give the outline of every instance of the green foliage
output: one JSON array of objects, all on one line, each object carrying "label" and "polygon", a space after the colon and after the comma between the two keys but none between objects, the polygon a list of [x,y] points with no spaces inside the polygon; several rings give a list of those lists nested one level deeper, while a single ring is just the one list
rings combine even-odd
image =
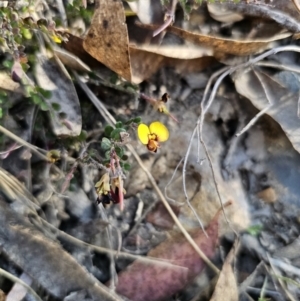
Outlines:
[{"label": "green foliage", "polygon": [[110,140],[108,138],[104,137],[105,138],[102,138],[101,144],[101,148],[104,150],[109,150],[111,148],[112,144]]},{"label": "green foliage", "polygon": [[254,226],[250,226],[247,230],[248,233],[253,236],[256,236],[260,234],[262,230],[263,226],[261,225],[252,225]]},{"label": "green foliage", "polygon": [[[82,0],[73,0],[72,3],[70,1],[66,7],[66,12],[68,20],[76,19],[80,16],[84,21],[89,26],[93,15],[93,11],[92,9],[84,8],[82,4]],[[57,20],[57,25],[62,25],[60,24],[60,20]]]},{"label": "green foliage", "polygon": [[8,100],[8,96],[6,92],[0,90],[0,119],[2,119],[5,114],[5,112],[7,108]]},{"label": "green foliage", "polygon": [[130,170],[130,164],[124,161],[128,160],[128,156],[125,153],[125,149],[124,147],[128,140],[129,135],[128,130],[132,127],[136,127],[141,121],[141,117],[135,117],[125,122],[119,121],[115,124],[115,128],[109,125],[105,127],[104,132],[104,136],[101,141],[101,148],[104,152],[104,159],[101,163],[105,165],[110,163],[111,159],[116,160],[117,156],[118,165],[122,168],[123,172]]}]

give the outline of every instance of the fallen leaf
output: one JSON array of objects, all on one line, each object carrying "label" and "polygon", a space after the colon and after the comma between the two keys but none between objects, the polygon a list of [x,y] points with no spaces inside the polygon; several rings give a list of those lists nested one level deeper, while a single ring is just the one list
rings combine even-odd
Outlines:
[{"label": "fallen leaf", "polygon": [[224,301],[222,300],[231,301],[237,301],[239,300],[239,296],[237,284],[232,267],[232,262],[234,258],[238,243],[238,241],[236,240],[224,263],[218,279],[212,296],[210,300],[211,301]]},{"label": "fallen leaf", "polygon": [[[133,83],[138,84],[149,78],[162,67],[167,66],[174,67],[178,73],[187,74],[193,72],[198,72],[218,62],[211,56],[209,51],[201,49],[197,49],[194,47],[178,46],[174,47],[166,46],[159,46],[140,45],[138,46],[130,45],[129,48],[131,60],[131,72],[132,70],[131,80]],[[68,33],[68,42],[63,44],[66,50],[75,55],[81,60],[94,69],[101,68],[101,64],[88,53],[84,50],[83,46],[84,40]]]},{"label": "fallen leaf", "polygon": [[[153,224],[154,225],[164,229],[172,229],[174,225],[174,222],[169,213],[165,207],[160,201],[151,212],[147,215],[146,220],[148,222]],[[170,205],[176,216],[178,216],[180,209],[178,206]]]},{"label": "fallen leaf", "polygon": [[77,136],[80,134],[82,125],[81,113],[79,101],[74,85],[71,79],[57,63],[57,61],[48,58],[42,55],[37,55],[35,74],[36,80],[40,88],[51,92],[50,98],[45,98],[44,100],[50,107],[57,106],[56,110],[51,109],[51,124],[54,134],[58,136]]},{"label": "fallen leaf", "polygon": [[127,80],[127,81],[131,81],[131,72],[129,52],[128,46],[129,42],[123,3],[119,0],[110,1],[104,0],[97,0],[95,7],[95,11],[89,31],[83,43],[83,46],[87,53]]},{"label": "fallen leaf", "polygon": [[[235,86],[238,93],[249,99],[254,106],[260,110],[266,109],[269,105],[269,109],[265,112],[274,119],[281,127],[297,151],[300,152],[300,136],[299,119],[297,115],[298,99],[299,90],[295,92],[290,88],[288,88],[288,82],[290,85],[293,81],[293,79],[289,77],[274,78],[258,71],[250,70],[247,72],[238,73],[234,78]],[[281,72],[278,74],[287,74],[294,75],[291,72]]]},{"label": "fallen leaf", "polygon": [[291,35],[290,33],[283,33],[273,36],[268,39],[241,40],[224,38],[220,37],[211,36],[197,33],[190,32],[174,26],[167,27],[168,32],[175,34],[186,41],[191,42],[202,47],[207,47],[212,48],[216,52],[220,52],[240,56],[247,56],[259,52],[268,48],[271,42],[285,38]]},{"label": "fallen leaf", "polygon": [[[186,58],[182,58],[170,57],[166,55],[167,52],[166,49],[169,51],[169,55],[172,55],[172,51],[169,47],[161,47],[161,52],[165,53],[165,55],[159,53],[160,50],[157,47],[153,49],[144,47],[134,46],[130,46],[130,53],[133,73],[132,78],[132,82],[139,84],[144,80],[149,78],[162,67],[167,66],[174,67],[177,72],[186,74],[188,73],[200,71],[204,69],[209,66],[213,65],[216,61],[213,57],[207,55],[203,56],[199,54],[199,56],[194,58],[187,58],[189,52],[187,51],[185,47],[180,47],[182,52],[186,52]],[[176,48],[180,51],[176,46]]]},{"label": "fallen leaf", "polygon": [[5,72],[0,72],[0,88],[4,90],[9,91],[15,92],[21,94],[19,93],[23,93],[21,85],[18,83],[14,82],[9,74]]},{"label": "fallen leaf", "polygon": [[[136,46],[129,46],[127,29],[125,19],[124,9],[120,0],[114,1],[110,1],[98,0],[91,26],[87,35],[83,42],[77,39],[73,39],[69,33],[72,40],[71,44],[76,41],[76,46],[70,45],[70,38],[66,48],[75,55],[74,48],[77,53],[79,58],[85,61],[83,52],[80,49],[81,45],[88,54],[127,80],[137,84],[150,77],[159,69],[164,66],[175,66],[178,72],[194,72],[199,71],[206,67],[215,61],[212,57],[203,54],[203,50],[195,49],[191,50],[186,47],[178,48],[177,57],[174,54],[174,47],[161,47],[154,49]],[[198,52],[197,56],[191,53]],[[184,53],[184,59],[181,57]]]},{"label": "fallen leaf", "polygon": [[232,12],[239,13],[248,16],[253,16],[273,20],[280,25],[285,28],[294,33],[300,32],[300,15],[297,9],[293,0],[274,0],[270,1],[259,1],[261,2],[255,1],[240,1],[237,3],[229,3],[231,2],[222,3],[222,10],[229,10]]},{"label": "fallen leaf", "polygon": [[[118,283],[115,291],[134,301],[147,301],[164,300],[183,289],[189,282],[203,270],[205,264],[186,239],[181,233],[177,233],[150,251],[147,256],[165,260],[175,266],[171,267],[151,263],[150,264],[137,260],[118,275]],[[214,255],[216,245],[218,241],[218,222],[220,210],[210,223],[206,230],[208,237],[198,228],[189,232],[191,236],[202,251],[210,258]]]}]

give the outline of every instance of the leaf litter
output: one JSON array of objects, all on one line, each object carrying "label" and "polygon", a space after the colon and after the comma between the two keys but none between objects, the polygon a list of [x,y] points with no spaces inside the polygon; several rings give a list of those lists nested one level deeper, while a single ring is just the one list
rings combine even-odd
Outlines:
[{"label": "leaf litter", "polygon": [[[221,270],[214,292],[207,300],[238,300],[237,287],[259,264],[253,252],[276,270],[276,276],[270,269],[258,270],[259,277],[249,279],[240,300],[255,299],[278,295],[296,300],[300,292],[289,279],[295,278],[297,284],[299,257],[294,254],[299,234],[297,218],[299,211],[299,156],[297,128],[299,111],[299,83],[296,54],[299,50],[290,37],[299,31],[298,24],[299,14],[293,1],[252,2],[204,4],[194,11],[193,22],[198,18],[197,31],[184,26],[189,23],[176,14],[176,26],[167,26],[165,37],[166,45],[130,45],[122,1],[101,1],[97,3],[90,29],[84,38],[62,33],[70,39],[63,44],[70,54],[56,49],[56,54],[68,68],[80,70],[95,96],[101,97],[114,115],[129,116],[136,113],[136,104],[130,97],[138,98],[141,92],[156,100],[167,91],[172,97],[171,110],[181,123],[154,112],[140,101],[137,111],[143,114],[143,123],[148,124],[158,119],[169,128],[170,136],[155,158],[134,141],[131,141],[162,190],[168,184],[171,198],[180,204],[190,200],[191,207],[185,205],[175,209],[177,217],[206,255],[217,261],[223,253],[216,247],[219,236],[225,235],[225,242],[233,243],[233,232],[240,234],[244,259],[232,249],[223,264],[218,264]],[[133,300],[167,300],[175,294],[184,300],[190,300],[208,285],[209,279],[200,284],[199,279],[207,276],[203,261],[188,242],[173,229],[162,231],[160,227],[176,228],[172,222],[158,214],[148,217],[147,222],[138,218],[138,211],[151,210],[151,205],[159,200],[142,174],[143,168],[134,167],[125,186],[131,185],[123,214],[115,206],[105,209],[101,205],[96,209],[93,198],[96,168],[95,161],[86,162],[84,154],[79,154],[85,147],[80,140],[65,145],[66,137],[78,136],[82,126],[97,140],[104,138],[95,133],[107,122],[88,104],[82,91],[76,90],[70,77],[59,61],[44,57],[43,66],[37,65],[36,81],[41,88],[48,91],[51,82],[56,85],[48,100],[48,105],[59,103],[59,109],[49,114],[51,130],[57,138],[48,137],[49,124],[44,124],[34,110],[26,118],[18,95],[5,120],[5,127],[18,135],[10,135],[4,128],[0,129],[7,137],[3,144],[3,167],[6,172],[0,174],[3,194],[10,204],[3,200],[2,231],[6,231],[1,246],[8,259],[6,265],[15,264],[45,289],[47,297],[51,299],[53,295],[65,300],[117,300],[121,298],[100,285],[108,281],[109,275],[115,278],[114,260],[110,264],[98,254],[91,254],[86,245],[76,246],[67,239],[68,245],[62,247],[54,236],[40,224],[27,217],[40,215],[56,226],[89,243],[116,249],[123,247],[144,255],[146,245],[149,257],[168,259],[175,266],[171,269],[147,262],[141,257],[125,268],[126,263],[120,259],[115,263],[120,271],[115,291]],[[219,4],[240,17],[230,21],[234,24],[213,23],[210,17],[219,18],[212,9],[205,9]],[[234,205],[224,211],[231,224],[222,221],[220,234],[215,220],[210,221],[220,204],[229,201]],[[259,17],[259,27],[273,21],[276,33],[267,32],[263,35],[256,29],[247,32],[246,19],[255,22],[253,17]],[[208,78],[206,90],[186,82],[187,76],[203,74]],[[97,226],[104,220],[116,230],[106,240]],[[15,84],[4,77],[2,86],[13,93],[24,89],[24,85]],[[61,157],[50,164],[46,149],[54,147],[62,149]],[[141,22],[153,9],[140,6],[136,11]],[[278,55],[279,47],[268,53],[262,51],[285,43],[294,45]],[[32,155],[25,154],[22,148],[27,147],[26,141],[38,144],[38,148],[31,146]],[[46,262],[56,262],[56,258],[63,258],[68,269],[61,269],[59,260],[53,267]],[[123,92],[129,87],[138,89],[129,83],[141,83],[138,92]],[[201,231],[197,217],[206,224],[208,237]],[[202,98],[205,105],[205,118],[201,120],[200,102]],[[158,27],[162,24],[162,7],[157,12]],[[184,162],[173,177],[172,172],[183,157]],[[10,172],[29,188],[22,193],[21,185]],[[62,195],[59,188],[67,182],[65,189],[71,190]],[[21,227],[7,223],[7,215]],[[223,73],[215,74],[224,64],[228,64]],[[237,262],[234,275],[232,265],[234,255]],[[47,158],[37,162],[36,153]],[[94,79],[89,70],[96,71],[98,78]],[[138,220],[128,240],[131,226]],[[291,31],[281,33],[277,26]],[[29,239],[26,243],[21,240],[22,235]],[[277,259],[263,255],[266,251]],[[212,170],[217,183],[212,182]],[[193,281],[197,292],[189,285]],[[191,42],[198,46],[191,47],[187,44]],[[284,265],[283,258],[291,261]],[[115,80],[113,71],[120,77]],[[261,281],[267,277],[273,281]],[[69,154],[63,153],[66,146]],[[249,60],[248,55],[257,56]],[[27,252],[17,252],[21,248]]]}]

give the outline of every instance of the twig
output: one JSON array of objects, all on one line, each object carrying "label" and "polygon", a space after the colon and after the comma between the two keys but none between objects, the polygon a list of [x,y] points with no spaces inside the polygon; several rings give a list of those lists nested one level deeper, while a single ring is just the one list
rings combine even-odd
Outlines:
[{"label": "twig", "polygon": [[[220,84],[225,77],[230,74],[238,70],[243,68],[245,69],[269,56],[280,52],[289,51],[300,52],[300,47],[293,45],[286,46],[281,46],[270,50],[252,59],[247,62],[234,67],[227,68],[221,70],[224,72],[218,71],[217,73],[219,76],[215,84],[206,105],[205,103],[205,99],[212,81],[212,78],[216,78],[216,73],[212,75],[211,79],[209,81],[208,86],[205,90],[202,100],[201,105],[201,113],[199,118],[195,127],[199,126],[201,139],[200,140],[203,146],[207,157],[208,158],[210,167],[212,172],[214,183],[223,212],[225,217],[228,222],[222,202],[221,195],[219,191],[218,186],[216,181],[214,169],[205,144],[202,133],[204,118],[205,114],[209,108],[213,101]],[[191,147],[192,139],[195,134],[195,129],[194,131],[188,147],[187,154],[185,158],[185,165],[188,157]]]},{"label": "twig", "polygon": [[[278,278],[277,279],[282,289],[288,298],[288,299],[292,301],[296,301],[296,300],[292,294],[287,290],[282,279]],[[274,273],[271,273],[269,272],[270,275],[275,274],[279,274],[279,270],[278,272],[277,267],[275,267],[273,259],[271,259],[268,253],[266,254],[270,265]],[[268,269],[267,266],[266,269]]]},{"label": "twig", "polygon": [[175,14],[176,6],[178,1],[176,0],[172,0],[172,4],[171,9],[167,12],[165,16],[166,16],[166,20],[165,20],[164,24],[163,24],[153,32],[153,37],[157,36],[159,34],[163,31],[174,22],[175,18]]},{"label": "twig", "polygon": [[10,280],[15,283],[18,283],[24,286],[36,300],[41,301],[43,301],[37,294],[34,290],[23,281],[18,278],[10,273],[6,271],[1,268],[0,269],[0,274]]},{"label": "twig", "polygon": [[42,150],[39,148],[27,142],[16,135],[2,126],[0,124],[0,132],[7,136],[21,145],[25,146],[42,159],[48,161],[48,160],[47,156],[42,153],[42,152],[46,153],[46,151]]},{"label": "twig", "polygon": [[274,104],[269,104],[269,105],[254,116],[243,129],[234,135],[237,137],[241,135],[251,128],[257,121],[260,117],[266,113],[273,105]]},{"label": "twig", "polygon": [[174,171],[173,172],[173,173],[170,180],[169,181],[166,185],[164,189],[165,196],[167,200],[173,202],[173,203],[183,205],[184,203],[185,202],[180,203],[169,197],[168,197],[167,193],[167,189],[170,184],[171,186],[171,182],[172,183],[178,169],[181,163],[183,162],[184,158],[181,158],[181,159],[178,163]]},{"label": "twig", "polygon": [[186,170],[187,162],[186,158],[188,158],[191,150],[192,142],[196,133],[197,129],[198,128],[194,128],[194,130],[191,136],[189,143],[188,148],[186,152],[185,159],[183,165],[183,169],[182,173],[183,177],[182,182],[183,180],[183,189],[187,205],[190,208],[197,219],[202,229],[206,236],[207,236],[207,232],[206,234],[203,224],[198,215],[193,207],[190,203],[186,188]]}]

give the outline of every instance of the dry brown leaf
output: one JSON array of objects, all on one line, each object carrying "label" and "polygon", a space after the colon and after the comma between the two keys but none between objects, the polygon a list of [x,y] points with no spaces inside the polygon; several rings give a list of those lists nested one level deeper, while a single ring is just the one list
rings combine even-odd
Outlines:
[{"label": "dry brown leaf", "polygon": [[242,40],[237,40],[219,37],[216,37],[197,33],[193,33],[174,26],[171,26],[166,29],[171,33],[175,34],[186,41],[194,43],[203,47],[211,47],[214,51],[219,52],[240,56],[245,56],[249,55],[254,54],[265,49],[269,46],[270,42],[285,38],[291,35],[290,33],[284,33],[274,36],[269,39]]},{"label": "dry brown leaf", "polygon": [[[181,54],[184,53],[185,57],[174,57],[173,51],[164,47],[153,49],[145,49],[142,47],[132,46],[128,47],[128,36],[123,5],[119,0],[115,1],[110,1],[98,0],[98,4],[92,22],[92,24],[87,36],[83,42],[74,37],[69,34],[69,41],[66,45],[66,49],[77,55],[80,58],[85,61],[82,46],[88,54],[127,80],[137,84],[148,78],[164,66],[175,66],[178,72],[193,72],[200,71],[214,62],[214,58],[207,56],[203,58],[203,50],[187,49],[187,47],[179,49],[177,53]],[[74,42],[76,46],[72,45]],[[195,50],[197,55],[195,56]]]},{"label": "dry brown leaf", "polygon": [[[137,260],[118,275],[118,283],[115,291],[134,301],[147,301],[164,300],[181,290],[196,276],[202,271],[205,265],[204,261],[198,255],[190,244],[182,234],[177,233],[169,239],[159,245],[148,253],[148,256],[166,260],[175,266],[171,267],[154,264],[148,264],[142,261]],[[200,228],[190,231],[191,236],[199,247],[208,258],[214,255],[215,249],[218,239],[218,222],[220,210],[210,223],[206,230],[208,238]]]},{"label": "dry brown leaf", "polygon": [[19,83],[14,82],[9,74],[5,72],[0,72],[0,88],[7,91],[10,91],[18,93],[23,93],[22,89]]},{"label": "dry brown leaf", "polygon": [[129,42],[124,10],[122,1],[118,0],[111,1],[103,0],[97,0],[95,7],[95,11],[89,31],[83,43],[83,47],[90,55],[127,80],[131,82],[131,73],[130,60],[128,46]]},{"label": "dry brown leaf", "polygon": [[[141,45],[137,46],[129,46],[131,61],[132,76],[131,81],[136,84],[140,83],[144,80],[150,77],[161,68],[165,66],[174,67],[177,72],[186,74],[193,72],[198,72],[209,66],[215,64],[216,60],[206,52],[193,48],[189,48],[185,46],[179,46],[175,47],[175,52],[169,47],[154,47]],[[63,44],[64,48],[75,55],[84,62],[95,69],[101,67],[101,64],[88,53],[84,50],[83,46],[84,40],[68,33],[68,42]]]},{"label": "dry brown leaf", "polygon": [[[133,73],[132,78],[132,82],[138,84],[152,76],[156,72],[161,68],[165,66],[170,66],[175,68],[177,72],[183,73],[198,72],[215,63],[217,61],[211,56],[196,57],[191,59],[170,57],[160,54],[158,48],[155,48],[155,50],[151,50],[146,48],[135,46],[130,46],[130,53]],[[185,47],[181,47],[181,51],[184,53]],[[162,49],[162,53],[166,53],[163,46]],[[171,50],[169,53],[171,54]],[[188,53],[186,56],[188,57]]]},{"label": "dry brown leaf", "polygon": [[237,284],[232,267],[231,265],[234,258],[238,243],[238,241],[237,240],[234,244],[225,261],[217,282],[215,288],[215,289],[211,298],[210,301],[224,301],[222,300],[231,301],[238,301],[238,289]]}]

